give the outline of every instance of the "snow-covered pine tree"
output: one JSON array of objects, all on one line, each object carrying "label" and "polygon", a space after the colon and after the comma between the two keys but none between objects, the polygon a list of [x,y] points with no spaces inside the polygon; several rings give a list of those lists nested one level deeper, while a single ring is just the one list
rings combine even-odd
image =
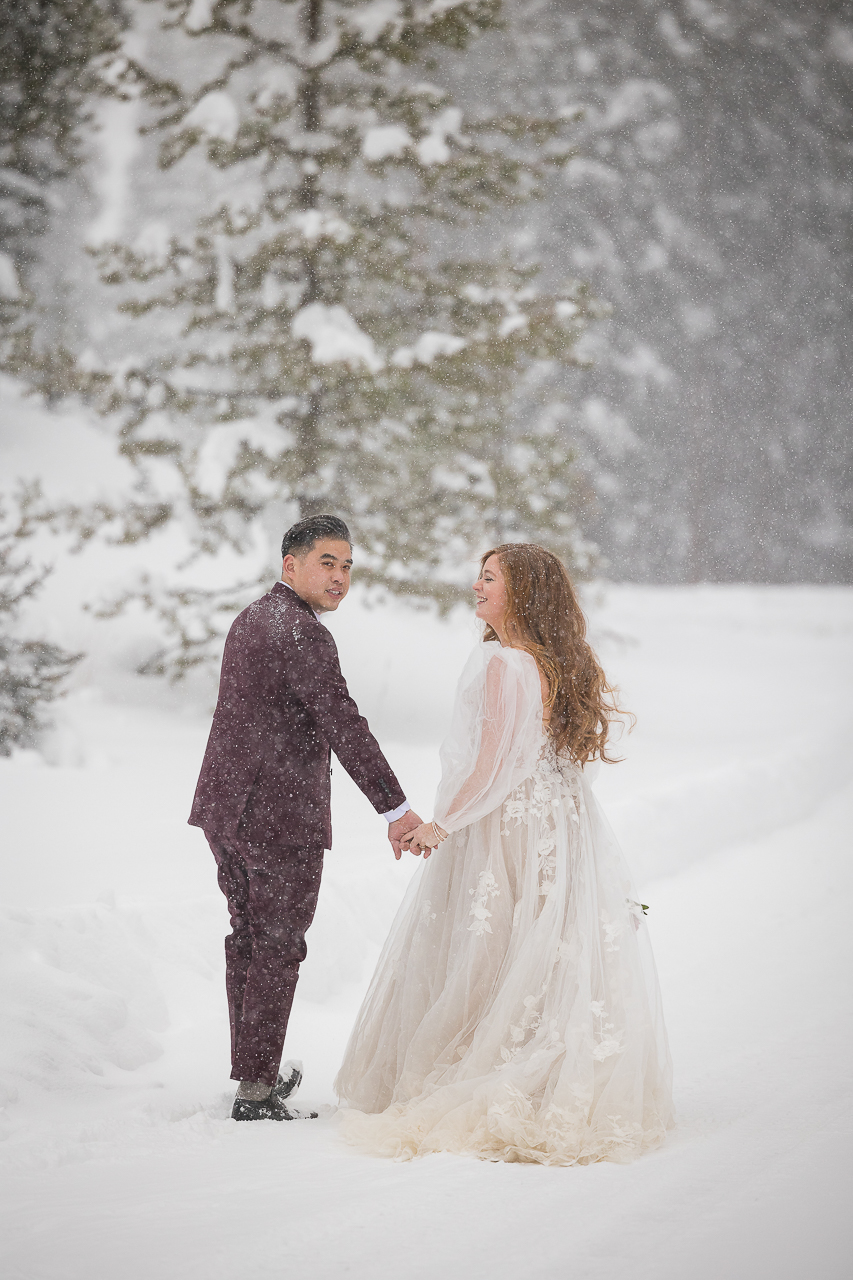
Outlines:
[{"label": "snow-covered pine tree", "polygon": [[64,681],[81,657],[46,641],[21,637],[18,616],[22,604],[36,594],[49,573],[48,569],[36,569],[21,551],[23,540],[32,534],[40,522],[41,497],[35,488],[29,486],[0,508],[0,756],[8,756],[14,746],[30,747],[36,744],[39,734],[46,726],[43,708],[61,694]]},{"label": "snow-covered pine tree", "polygon": [[[104,91],[119,42],[120,26],[112,6],[96,0],[18,0],[0,7],[0,367],[36,383],[50,393],[75,385],[72,361],[38,349],[34,339],[39,301],[34,295],[31,269],[37,257],[39,241],[57,207],[56,187],[81,160],[81,143],[90,95]],[[22,635],[18,620],[22,605],[38,592],[50,569],[37,569],[22,551],[24,541],[52,518],[35,486],[24,486],[17,495],[0,494],[0,756],[9,754],[13,746],[33,746],[46,723],[43,708],[60,694],[65,679],[82,655],[73,654],[52,643]],[[63,364],[71,375],[62,387],[57,385],[57,371]]]},{"label": "snow-covered pine tree", "polygon": [[5,368],[44,383],[47,389],[53,364],[46,353],[38,354],[33,339],[34,317],[30,273],[39,240],[56,205],[55,188],[80,161],[82,132],[90,95],[108,88],[105,76],[118,48],[120,28],[111,6],[96,0],[16,0],[0,7],[0,360]]},{"label": "snow-covered pine tree", "polygon": [[[163,460],[170,460],[183,485],[167,498],[170,510],[189,519],[200,552],[248,545],[254,522],[273,501],[284,522],[326,509],[346,518],[357,542],[362,580],[447,603],[460,597],[459,567],[490,539],[537,538],[578,568],[589,554],[577,526],[578,488],[570,453],[554,420],[528,411],[529,430],[515,426],[543,368],[574,361],[574,347],[596,306],[581,283],[569,280],[559,297],[537,290],[534,271],[495,251],[500,216],[539,193],[548,165],[565,162],[570,109],[543,116],[465,114],[431,78],[441,74],[434,55],[464,50],[473,37],[500,26],[500,0],[166,0],[169,46],[149,40],[153,61],[135,70],[158,110],[162,167],[175,170],[196,147],[222,175],[216,206],[205,210],[189,234],[169,234],[153,245],[110,245],[100,256],[105,280],[135,289],[122,305],[134,315],[162,315],[170,336],[160,349],[89,376],[105,410],[123,416],[122,449],[140,469],[140,502],[129,515],[143,533],[148,511],[161,523]],[[176,642],[165,663],[180,671],[209,652],[211,628],[198,617],[218,604],[217,595],[181,588],[158,599]],[[200,49],[190,77],[184,47],[193,38]]]}]

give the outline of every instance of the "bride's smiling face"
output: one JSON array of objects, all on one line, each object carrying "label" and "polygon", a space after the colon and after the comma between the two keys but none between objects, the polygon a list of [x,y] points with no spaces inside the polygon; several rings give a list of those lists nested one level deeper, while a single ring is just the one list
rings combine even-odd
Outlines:
[{"label": "bride's smiling face", "polygon": [[480,576],[473,587],[477,603],[476,616],[494,629],[503,644],[505,638],[503,633],[504,621],[507,609],[507,590],[499,559],[496,555],[492,555],[485,563]]}]

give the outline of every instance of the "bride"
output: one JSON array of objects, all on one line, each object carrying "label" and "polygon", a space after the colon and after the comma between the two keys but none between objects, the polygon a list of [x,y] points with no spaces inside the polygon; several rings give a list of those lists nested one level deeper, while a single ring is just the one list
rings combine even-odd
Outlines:
[{"label": "bride", "polygon": [[475,591],[486,634],[462,672],[449,736],[443,744],[435,820],[416,829],[403,842],[428,857],[401,905],[354,1029],[334,1087],[349,1107],[342,1120],[345,1138],[366,1151],[402,1159],[444,1150],[497,1160],[567,1165],[602,1160],[626,1161],[659,1143],[672,1123],[671,1068],[655,968],[643,914],[621,853],[591,791],[584,769],[596,757],[606,761],[609,724],[618,714],[612,691],[585,637],[587,625],[561,561],[537,545],[507,544],[485,554]]}]

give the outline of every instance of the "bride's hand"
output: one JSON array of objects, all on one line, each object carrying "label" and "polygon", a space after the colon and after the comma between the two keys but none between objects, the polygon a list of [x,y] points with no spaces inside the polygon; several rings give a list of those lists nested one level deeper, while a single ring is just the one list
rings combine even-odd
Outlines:
[{"label": "bride's hand", "polygon": [[409,850],[417,855],[418,850],[423,851],[424,858],[429,857],[431,852],[447,835],[442,829],[431,822],[426,822],[406,834],[401,841],[401,848]]}]

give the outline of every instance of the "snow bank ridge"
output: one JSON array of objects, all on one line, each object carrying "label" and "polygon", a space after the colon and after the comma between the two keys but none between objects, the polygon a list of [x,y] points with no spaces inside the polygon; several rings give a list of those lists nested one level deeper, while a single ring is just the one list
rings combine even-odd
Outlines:
[{"label": "snow bank ridge", "polygon": [[170,1025],[166,1004],[151,967],[153,942],[138,912],[119,910],[100,902],[90,906],[43,911],[12,911],[3,913],[0,952],[6,990],[3,1005],[4,1032],[0,1054],[0,1106],[15,1100],[21,1087],[64,1088],[99,1079],[104,1083],[111,1068],[127,1072],[159,1058],[163,1049],[156,1035]]},{"label": "snow bank ridge", "polygon": [[808,818],[822,801],[847,784],[853,774],[853,761],[848,740],[840,739],[818,750],[799,749],[751,760],[734,759],[725,766],[695,774],[608,807],[608,815],[627,854],[639,885],[659,877],[675,875],[692,863],[725,848],[765,836]]}]

